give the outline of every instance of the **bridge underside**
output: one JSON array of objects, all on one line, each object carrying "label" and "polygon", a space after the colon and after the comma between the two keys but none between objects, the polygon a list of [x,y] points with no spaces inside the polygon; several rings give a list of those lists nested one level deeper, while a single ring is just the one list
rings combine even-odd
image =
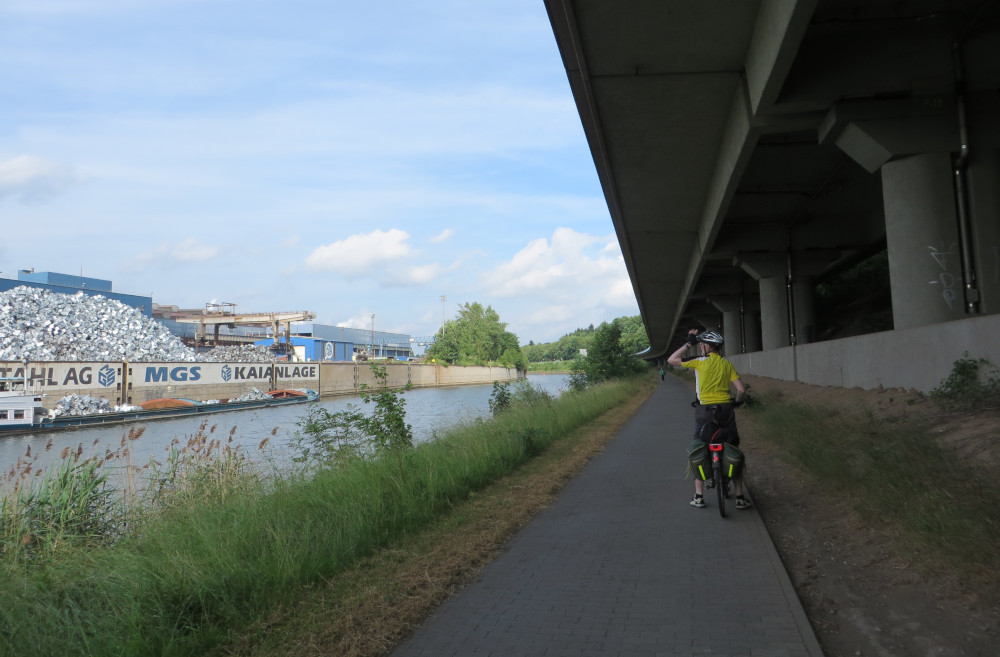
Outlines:
[{"label": "bridge underside", "polygon": [[649,357],[663,357],[679,344],[679,333],[698,326],[722,329],[730,354],[812,342],[816,338],[814,280],[887,248],[894,328],[905,329],[1000,311],[1000,2],[979,0],[721,0],[706,2],[663,0],[545,0],[650,340]]}]

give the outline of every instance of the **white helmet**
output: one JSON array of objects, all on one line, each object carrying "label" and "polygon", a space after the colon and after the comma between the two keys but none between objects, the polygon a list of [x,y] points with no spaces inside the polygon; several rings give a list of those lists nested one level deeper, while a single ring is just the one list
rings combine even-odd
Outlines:
[{"label": "white helmet", "polygon": [[696,336],[697,341],[717,345],[725,344],[723,338],[719,333],[712,331],[706,331]]}]

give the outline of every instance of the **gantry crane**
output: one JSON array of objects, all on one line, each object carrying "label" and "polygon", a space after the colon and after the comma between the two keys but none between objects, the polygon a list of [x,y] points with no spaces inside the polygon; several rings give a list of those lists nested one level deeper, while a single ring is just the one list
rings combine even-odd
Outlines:
[{"label": "gantry crane", "polygon": [[236,313],[236,304],[228,303],[207,303],[204,311],[199,315],[190,315],[173,318],[176,322],[197,324],[196,335],[196,341],[205,343],[207,330],[210,325],[214,327],[214,345],[219,343],[219,328],[224,325],[234,329],[236,325],[253,326],[266,326],[271,327],[276,349],[279,344],[280,336],[279,325],[284,325],[285,331],[286,345],[290,346],[291,323],[298,321],[309,321],[317,317],[313,312],[305,311],[258,313]]}]

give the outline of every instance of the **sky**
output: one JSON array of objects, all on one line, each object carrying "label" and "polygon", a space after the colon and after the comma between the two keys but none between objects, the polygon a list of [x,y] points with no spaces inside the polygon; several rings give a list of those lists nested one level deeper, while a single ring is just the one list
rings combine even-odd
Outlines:
[{"label": "sky", "polygon": [[372,328],[415,336],[431,336],[467,302],[492,306],[522,344],[554,341],[573,330],[639,312],[618,243],[542,0],[281,0],[2,0],[0,12],[0,276],[14,279],[22,268],[112,280],[115,292],[152,296],[154,303],[200,309],[208,303],[235,303],[238,313],[312,311],[317,323]]}]

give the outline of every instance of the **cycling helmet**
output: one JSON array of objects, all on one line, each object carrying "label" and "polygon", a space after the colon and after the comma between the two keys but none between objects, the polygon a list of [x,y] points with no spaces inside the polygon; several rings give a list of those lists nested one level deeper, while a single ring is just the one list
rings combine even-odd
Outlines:
[{"label": "cycling helmet", "polygon": [[719,333],[712,331],[706,331],[696,336],[697,341],[717,345],[725,344],[723,338]]}]

